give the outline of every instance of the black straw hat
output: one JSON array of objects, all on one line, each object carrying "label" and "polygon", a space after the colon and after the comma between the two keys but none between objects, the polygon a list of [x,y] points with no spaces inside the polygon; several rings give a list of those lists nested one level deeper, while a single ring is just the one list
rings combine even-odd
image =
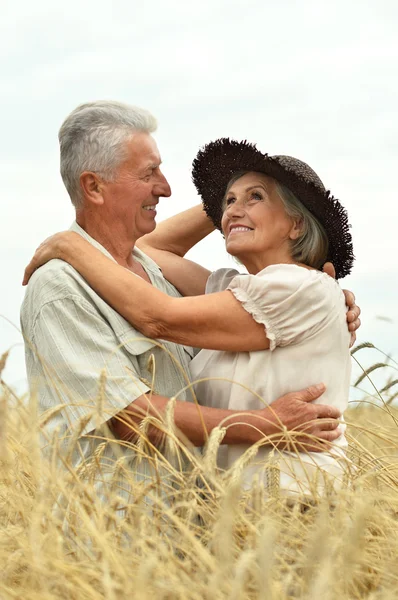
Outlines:
[{"label": "black straw hat", "polygon": [[260,172],[277,180],[291,191],[324,227],[329,243],[328,261],[332,262],[336,271],[336,278],[341,278],[350,273],[354,260],[352,240],[347,212],[337,199],[331,195],[315,172],[304,162],[289,156],[269,156],[260,152],[255,145],[245,141],[239,142],[225,137],[205,145],[198,153],[193,162],[192,178],[198,192],[201,196],[205,212],[211,219],[217,228],[221,230],[222,203],[228,183],[233,175],[240,171]]}]

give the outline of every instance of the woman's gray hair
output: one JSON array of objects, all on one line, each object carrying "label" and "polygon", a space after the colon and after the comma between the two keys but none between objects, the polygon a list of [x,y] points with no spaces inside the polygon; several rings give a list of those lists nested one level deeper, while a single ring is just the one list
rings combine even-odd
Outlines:
[{"label": "woman's gray hair", "polygon": [[292,258],[298,262],[314,268],[319,269],[323,266],[327,259],[329,243],[326,233],[322,225],[287,187],[275,180],[275,190],[283,203],[287,214],[294,219],[300,222],[301,233],[299,237],[291,242],[291,246]]},{"label": "woman's gray hair", "polygon": [[147,110],[114,101],[97,101],[79,105],[65,120],[59,130],[60,156],[60,167],[62,179],[69,194],[73,205],[79,209],[82,205],[82,195],[80,183],[80,175],[85,171],[91,171],[97,173],[106,181],[112,181],[120,164],[126,157],[126,142],[137,132],[151,133],[157,129],[156,119]]}]

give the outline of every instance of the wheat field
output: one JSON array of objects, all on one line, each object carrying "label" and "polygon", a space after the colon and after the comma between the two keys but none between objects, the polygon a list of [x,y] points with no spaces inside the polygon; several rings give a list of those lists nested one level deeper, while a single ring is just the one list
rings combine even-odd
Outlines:
[{"label": "wheat field", "polygon": [[[279,494],[277,476],[265,495],[259,485],[242,492],[237,472],[218,473],[216,467],[216,455],[222,432],[215,430],[201,456],[182,445],[178,447],[190,464],[183,474],[162,460],[161,454],[154,454],[154,469],[163,474],[167,469],[170,477],[160,476],[149,486],[130,477],[134,501],[124,507],[123,519],[119,512],[121,500],[116,489],[110,491],[108,503],[100,502],[95,493],[95,459],[92,465],[92,477],[82,478],[72,468],[58,469],[56,444],[49,459],[43,460],[39,447],[40,419],[33,399],[18,398],[5,382],[1,382],[0,409],[0,598],[34,600],[77,599],[236,600],[244,599],[273,600],[296,598],[332,600],[364,598],[376,600],[397,598],[398,584],[398,410],[394,408],[396,366],[377,362],[356,380],[357,389],[378,370],[390,367],[383,386],[363,395],[362,401],[352,405],[347,412],[349,454],[355,466],[341,490],[292,502]],[[67,498],[68,516],[55,509],[61,496]],[[176,448],[180,443],[165,423],[163,428]],[[148,442],[142,429],[141,450]],[[3,355],[0,372],[7,358]]]}]

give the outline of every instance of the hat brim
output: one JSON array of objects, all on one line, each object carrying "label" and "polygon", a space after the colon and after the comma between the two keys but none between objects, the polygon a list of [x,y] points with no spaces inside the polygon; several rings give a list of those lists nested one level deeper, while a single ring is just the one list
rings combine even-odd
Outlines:
[{"label": "hat brim", "polygon": [[240,171],[250,171],[262,173],[273,178],[291,190],[294,194],[323,226],[329,241],[329,250],[327,260],[333,263],[337,279],[343,278],[350,273],[354,259],[352,239],[347,212],[340,202],[325,189],[318,178],[316,183],[309,180],[297,169],[286,161],[286,157],[270,156],[259,151],[256,146],[245,141],[239,142],[225,137],[210,143],[200,150],[193,162],[192,179],[202,200],[205,212],[217,227],[221,231],[222,203],[228,183],[233,175]]}]

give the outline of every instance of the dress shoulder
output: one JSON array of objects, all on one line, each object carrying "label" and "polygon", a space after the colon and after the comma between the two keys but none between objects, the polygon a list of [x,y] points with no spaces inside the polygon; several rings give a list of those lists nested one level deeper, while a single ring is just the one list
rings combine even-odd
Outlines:
[{"label": "dress shoulder", "polygon": [[295,343],[311,335],[337,316],[344,308],[344,297],[337,283],[326,274],[295,265],[273,265],[264,269],[256,275],[237,276],[230,281],[228,288],[257,322],[263,324],[270,342],[270,349]]}]

